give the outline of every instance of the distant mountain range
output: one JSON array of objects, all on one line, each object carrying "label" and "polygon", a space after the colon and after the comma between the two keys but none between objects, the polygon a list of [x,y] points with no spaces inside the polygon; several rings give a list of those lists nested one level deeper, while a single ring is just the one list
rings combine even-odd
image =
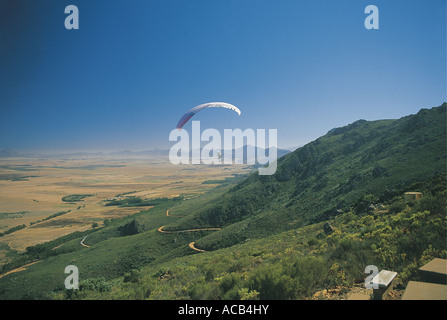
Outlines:
[{"label": "distant mountain range", "polygon": [[[11,158],[15,157],[36,158],[34,157],[43,158],[79,158],[77,157],[94,158],[101,157],[134,158],[155,157],[168,157],[169,153],[169,149],[156,148],[156,149],[141,151],[136,151],[126,150],[110,152],[72,152],[56,153],[58,152],[51,153],[29,152],[22,152],[12,149],[0,149],[0,158]],[[277,157],[280,157],[292,151],[284,149],[276,149]],[[243,146],[244,163],[247,162],[247,145]],[[255,156],[257,152],[263,152],[265,150],[254,147],[253,148]],[[233,154],[238,154],[239,149],[235,150],[233,148]]]},{"label": "distant mountain range", "polygon": [[12,149],[2,149],[0,152],[0,158],[17,157],[21,157],[30,158],[34,157],[45,158],[59,158],[82,157],[95,157],[116,156],[120,157],[137,156],[165,156],[169,154],[169,150],[161,149],[156,149],[144,151],[133,151],[127,150],[111,152],[66,152],[60,153],[56,152],[52,153],[44,153],[36,151],[30,151],[20,152],[16,150]]}]

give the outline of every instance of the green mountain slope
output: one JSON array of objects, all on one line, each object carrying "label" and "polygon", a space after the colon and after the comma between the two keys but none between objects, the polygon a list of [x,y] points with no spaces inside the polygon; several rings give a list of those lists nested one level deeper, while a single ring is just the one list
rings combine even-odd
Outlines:
[{"label": "green mountain slope", "polygon": [[345,127],[330,130],[326,135],[279,159],[277,172],[271,176],[260,176],[254,173],[207,207],[197,208],[195,212],[169,226],[174,230],[200,226],[226,227],[221,231],[211,234],[196,242],[204,249],[213,250],[240,242],[249,238],[266,236],[270,234],[329,219],[344,211],[348,210],[352,203],[367,194],[372,194],[381,201],[390,199],[396,194],[396,190],[403,190],[414,182],[421,181],[437,173],[446,173],[446,103],[439,107],[430,109],[422,109],[418,114],[407,116],[397,120],[364,121],[360,120]]},{"label": "green mountain slope", "polygon": [[[445,229],[445,192],[446,156],[446,103],[439,107],[421,110],[418,114],[395,120],[366,121],[360,120],[344,127],[330,130],[326,135],[279,159],[277,172],[271,176],[259,176],[256,172],[243,179],[222,186],[199,198],[183,201],[169,200],[139,214],[111,222],[101,229],[72,235],[47,243],[29,248],[26,254],[12,264],[3,267],[3,272],[36,259],[41,260],[22,271],[0,278],[0,299],[66,297],[63,288],[65,266],[73,264],[80,268],[80,279],[85,279],[83,293],[75,297],[160,298],[302,298],[317,288],[332,285],[341,281],[338,275],[339,270],[352,276],[367,263],[368,257],[374,257],[375,263],[408,271],[411,261],[380,261],[381,253],[393,256],[394,251],[410,256],[407,244],[391,242],[391,248],[381,244],[380,235],[391,237],[394,227],[386,229],[387,224],[397,227],[401,220],[411,224],[427,217],[426,225],[418,225],[416,229],[422,234],[427,230],[434,230],[420,245],[415,245],[413,259],[420,261],[422,253],[427,252],[429,243],[435,245],[434,253],[442,252],[442,244],[434,241]],[[422,203],[406,209],[400,198],[405,191],[423,191],[431,195]],[[325,221],[330,221],[339,230],[344,230],[352,236],[348,242],[340,233],[320,237]],[[375,206],[382,202],[394,216],[378,217]],[[216,231],[174,232],[208,227],[222,228]],[[208,253],[199,254],[188,247],[191,242]],[[165,289],[166,281],[175,278],[175,289]],[[303,270],[316,270],[312,277],[302,274]],[[366,242],[361,239],[369,231],[372,240]],[[78,244],[85,237],[89,249]],[[351,261],[349,265],[336,267],[342,261]],[[160,226],[164,230],[172,233],[159,233]],[[410,237],[404,240],[410,243],[415,239]],[[293,288],[288,288],[290,282],[295,283]],[[405,229],[395,229],[404,234]],[[439,227],[439,218],[444,224]],[[332,275],[324,279],[323,274]]]}]

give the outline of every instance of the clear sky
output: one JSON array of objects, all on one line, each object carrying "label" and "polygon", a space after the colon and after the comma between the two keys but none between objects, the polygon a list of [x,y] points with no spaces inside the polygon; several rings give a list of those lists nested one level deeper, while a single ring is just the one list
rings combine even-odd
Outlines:
[{"label": "clear sky", "polygon": [[[192,119],[201,121],[202,128],[278,129],[278,147],[298,146],[318,138],[332,128],[346,125],[360,119],[372,120],[401,117],[425,108],[437,106],[446,101],[446,0],[343,0],[337,1],[265,0],[140,0],[81,1],[73,0],[1,0],[0,5],[0,149],[74,151],[146,150],[159,147],[168,148],[175,143],[169,141],[169,134],[184,113],[198,104],[214,101],[225,101],[242,109],[241,117],[228,110],[204,110]],[[379,30],[368,30],[364,27],[365,7],[371,3],[379,8]],[[79,30],[68,30],[64,28],[65,7],[71,4],[77,5],[79,12]],[[190,122],[184,129],[190,130]]]}]

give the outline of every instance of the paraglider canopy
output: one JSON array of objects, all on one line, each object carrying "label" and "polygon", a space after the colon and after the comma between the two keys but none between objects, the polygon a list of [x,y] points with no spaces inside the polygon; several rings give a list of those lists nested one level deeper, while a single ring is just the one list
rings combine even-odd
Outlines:
[{"label": "paraglider canopy", "polygon": [[211,103],[207,103],[199,105],[190,110],[182,116],[177,125],[177,129],[181,129],[195,114],[204,109],[208,108],[217,107],[224,108],[235,111],[239,116],[242,112],[236,107],[235,106],[228,103],[222,102],[209,102]]}]

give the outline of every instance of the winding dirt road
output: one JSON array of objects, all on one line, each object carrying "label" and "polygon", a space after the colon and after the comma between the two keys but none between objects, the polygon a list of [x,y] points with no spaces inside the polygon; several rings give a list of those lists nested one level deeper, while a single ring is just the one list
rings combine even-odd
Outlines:
[{"label": "winding dirt road", "polygon": [[[161,233],[165,233],[166,234],[171,233],[169,234],[176,233],[188,232],[207,231],[214,231],[221,230],[221,228],[204,228],[192,229],[176,230],[172,230],[166,231],[162,229],[166,226],[160,226],[157,231]],[[195,247],[195,242],[191,242],[190,244],[189,242],[189,247],[194,250],[200,252],[206,252],[205,250],[199,249]],[[169,215],[169,210],[167,210],[166,214],[167,216],[171,216],[175,217],[172,215]],[[180,217],[182,216],[174,216],[176,217]]]},{"label": "winding dirt road", "polygon": [[85,247],[89,248],[91,246],[86,245],[84,242],[84,241],[88,236],[89,235],[85,236],[81,241],[80,244]]},{"label": "winding dirt road", "polygon": [[[166,226],[162,226],[157,229],[158,232],[167,234],[178,233],[192,232],[203,231],[214,231],[221,230],[221,228],[217,228],[213,227],[207,228],[187,229],[181,230],[170,230],[166,231],[162,229]],[[195,247],[195,242],[191,242],[190,244],[189,242],[189,247],[194,250],[200,252],[206,252],[205,250],[199,249]],[[85,239],[89,236],[85,236],[81,241],[80,244],[85,247],[89,248],[91,246],[89,246],[84,243]],[[178,217],[182,217],[184,216],[173,215],[169,215],[169,210],[166,211],[166,216]]]},{"label": "winding dirt road", "polygon": [[206,252],[205,250],[199,249],[194,246],[195,242],[191,242],[190,244],[189,242],[189,247],[194,250],[200,252]]},{"label": "winding dirt road", "polygon": [[176,233],[189,232],[206,231],[216,231],[222,229],[220,228],[206,228],[192,229],[176,230],[172,230],[166,231],[162,229],[166,226],[160,226],[162,227],[158,228],[158,232],[163,233]]}]

